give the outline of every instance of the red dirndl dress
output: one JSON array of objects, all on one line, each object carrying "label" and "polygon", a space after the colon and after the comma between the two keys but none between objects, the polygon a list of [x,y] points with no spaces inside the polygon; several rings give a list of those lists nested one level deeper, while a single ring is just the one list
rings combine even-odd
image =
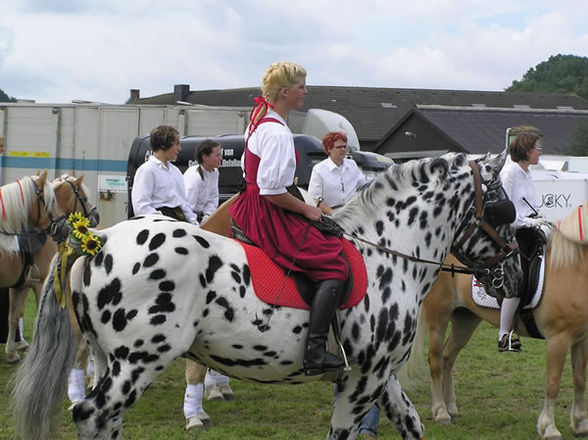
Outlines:
[{"label": "red dirndl dress", "polygon": [[240,194],[229,210],[231,216],[242,229],[248,238],[267,253],[269,257],[284,268],[303,273],[312,280],[317,281],[329,279],[336,279],[345,280],[348,276],[348,266],[342,255],[342,243],[337,237],[324,235],[300,218],[290,212],[279,207],[260,194],[257,184],[257,173],[261,159],[250,151],[246,144],[245,153],[245,172],[246,190]]}]

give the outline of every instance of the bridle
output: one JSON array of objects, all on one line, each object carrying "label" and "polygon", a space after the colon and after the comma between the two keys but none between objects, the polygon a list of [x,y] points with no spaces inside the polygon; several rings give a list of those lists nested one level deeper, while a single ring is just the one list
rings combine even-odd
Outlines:
[{"label": "bridle", "polygon": [[[518,251],[518,246],[515,240],[508,243],[501,237],[495,228],[484,218],[484,211],[485,203],[480,173],[477,162],[471,160],[469,164],[473,172],[475,192],[475,206],[470,209],[475,209],[475,220],[467,226],[461,225],[454,237],[461,237],[457,243],[452,245],[451,252],[461,261],[468,266],[459,268],[454,265],[447,266],[441,262],[423,259],[390,249],[382,245],[366,240],[348,232],[344,232],[345,235],[374,247],[379,251],[415,262],[426,263],[439,266],[441,270],[456,273],[472,274],[478,277],[492,275],[492,286],[498,289],[503,286],[504,274],[502,267],[502,263]],[[478,229],[482,229],[486,234],[500,249],[498,253],[482,263],[475,263],[458,250],[472,235]],[[490,191],[497,188],[489,187]]]},{"label": "bridle", "polygon": [[[45,205],[45,211],[50,221],[49,227],[43,229],[39,226],[40,231],[50,234],[56,242],[61,242],[66,239],[70,232],[68,221],[69,212],[60,214],[54,218],[44,199],[43,192],[34,181],[35,185],[35,190],[37,197],[37,215],[38,221],[40,221],[41,211],[41,204]],[[99,215],[95,206],[92,206],[89,210],[87,206],[89,203],[86,196],[81,194],[79,188],[72,182],[66,178],[59,178],[59,181],[63,181],[69,184],[74,195],[74,205],[71,211],[72,213],[76,212],[78,204],[81,205],[84,214],[90,221],[90,226],[93,227],[99,223]],[[53,205],[57,205],[57,200],[55,200]]]},{"label": "bridle", "polygon": [[[33,222],[39,230],[39,231],[50,235],[54,237],[59,235],[62,228],[64,214],[54,217],[53,216],[51,211],[52,207],[48,206],[45,201],[44,187],[40,188],[39,187],[34,179],[30,179],[33,183],[37,200],[37,219]],[[42,228],[41,221],[42,214],[41,207],[42,205],[49,221],[48,227]],[[56,202],[55,199],[53,205],[55,206]]]},{"label": "bridle", "polygon": [[[461,261],[473,269],[472,273],[475,275],[493,275],[492,286],[498,288],[502,287],[504,279],[504,274],[502,268],[502,263],[508,258],[518,252],[518,245],[515,239],[509,244],[502,238],[494,226],[492,226],[484,215],[484,209],[487,203],[482,192],[482,182],[478,164],[474,161],[468,162],[473,172],[475,192],[475,221],[465,228],[461,225],[455,236],[456,238],[451,248],[452,253]],[[497,246],[500,250],[498,253],[481,264],[476,264],[471,261],[459,250],[477,229],[481,229]],[[487,193],[493,190],[505,191],[499,184],[487,187]],[[456,239],[461,235],[460,240]]]},{"label": "bridle", "polygon": [[67,178],[60,178],[60,181],[64,181],[70,185],[73,193],[75,197],[75,201],[73,209],[71,212],[77,212],[76,209],[79,203],[82,207],[84,216],[90,219],[90,226],[95,227],[99,222],[99,217],[97,209],[95,205],[92,205],[88,210],[87,206],[89,203],[87,196],[84,193],[83,197],[80,192],[80,187],[78,187],[72,182]]}]

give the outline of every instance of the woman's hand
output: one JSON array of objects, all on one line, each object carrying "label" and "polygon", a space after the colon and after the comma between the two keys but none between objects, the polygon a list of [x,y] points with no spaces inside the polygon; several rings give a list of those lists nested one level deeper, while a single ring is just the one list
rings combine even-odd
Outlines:
[{"label": "woman's hand", "polygon": [[310,205],[306,205],[307,209],[303,212],[302,213],[305,217],[312,221],[319,222],[321,219],[322,212],[321,208],[312,206]]}]

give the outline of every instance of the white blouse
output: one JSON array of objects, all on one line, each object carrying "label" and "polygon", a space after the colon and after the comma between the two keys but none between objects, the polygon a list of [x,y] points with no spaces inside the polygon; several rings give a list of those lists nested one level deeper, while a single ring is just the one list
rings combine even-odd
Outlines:
[{"label": "white blouse", "polygon": [[[287,192],[286,187],[293,184],[296,168],[296,160],[293,136],[284,119],[277,113],[270,109],[265,116],[281,121],[284,125],[273,122],[261,123],[250,137],[247,144],[250,151],[261,159],[257,175],[257,183],[261,195],[275,195]],[[248,128],[245,133],[246,138],[248,134]],[[243,169],[245,163],[242,161]]]},{"label": "white blouse", "polygon": [[[187,168],[183,176],[186,193],[186,199],[193,212],[202,214],[206,216],[212,214],[218,206],[219,200],[219,191],[218,187],[219,177],[219,170],[215,168],[211,171],[207,171],[204,167],[198,165]],[[198,169],[199,167],[202,172],[202,177]]]},{"label": "white blouse", "polygon": [[[531,172],[523,170],[518,163],[512,162],[503,168],[501,175],[503,186],[508,196],[515,206],[516,212],[516,218],[513,224],[515,228],[526,227],[531,227],[529,216],[539,211],[532,179]],[[530,204],[535,210],[534,212],[529,205]],[[527,199],[528,205],[523,199]]]},{"label": "white blouse", "polygon": [[131,195],[133,210],[136,215],[161,214],[156,209],[164,206],[171,207],[180,207],[189,223],[198,224],[196,216],[187,203],[185,196],[185,189],[182,174],[176,166],[169,162],[167,167],[158,159],[152,154],[148,160],[137,169],[134,179]]},{"label": "white blouse", "polygon": [[309,183],[308,192],[313,199],[323,198],[325,204],[331,207],[339,207],[347,203],[356,192],[359,187],[366,183],[366,178],[357,165],[355,161],[345,158],[339,167],[329,157],[314,166]]}]

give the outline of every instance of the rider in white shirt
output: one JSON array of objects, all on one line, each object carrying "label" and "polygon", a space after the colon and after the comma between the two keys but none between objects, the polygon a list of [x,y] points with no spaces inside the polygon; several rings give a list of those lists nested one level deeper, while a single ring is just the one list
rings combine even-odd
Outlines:
[{"label": "rider in white shirt", "polygon": [[159,126],[151,131],[150,140],[153,153],[146,162],[139,167],[135,174],[131,195],[133,211],[135,215],[162,214],[198,225],[197,216],[190,208],[185,198],[185,188],[182,173],[171,163],[176,160],[180,150],[179,132],[171,126]]},{"label": "rider in white shirt", "polygon": [[[514,223],[515,233],[520,252],[521,263],[524,263],[523,259],[529,259],[537,240],[538,228],[545,224],[545,220],[538,216],[538,208],[531,173],[528,166],[537,164],[542,151],[540,136],[537,130],[520,131],[509,145],[509,152],[513,163],[502,169],[501,176],[504,189],[516,208],[516,217]],[[507,292],[501,307],[500,326],[498,340],[498,350],[502,352],[507,351],[521,351],[521,343],[519,337],[513,332],[515,315],[526,286],[526,277],[518,292]]]}]

